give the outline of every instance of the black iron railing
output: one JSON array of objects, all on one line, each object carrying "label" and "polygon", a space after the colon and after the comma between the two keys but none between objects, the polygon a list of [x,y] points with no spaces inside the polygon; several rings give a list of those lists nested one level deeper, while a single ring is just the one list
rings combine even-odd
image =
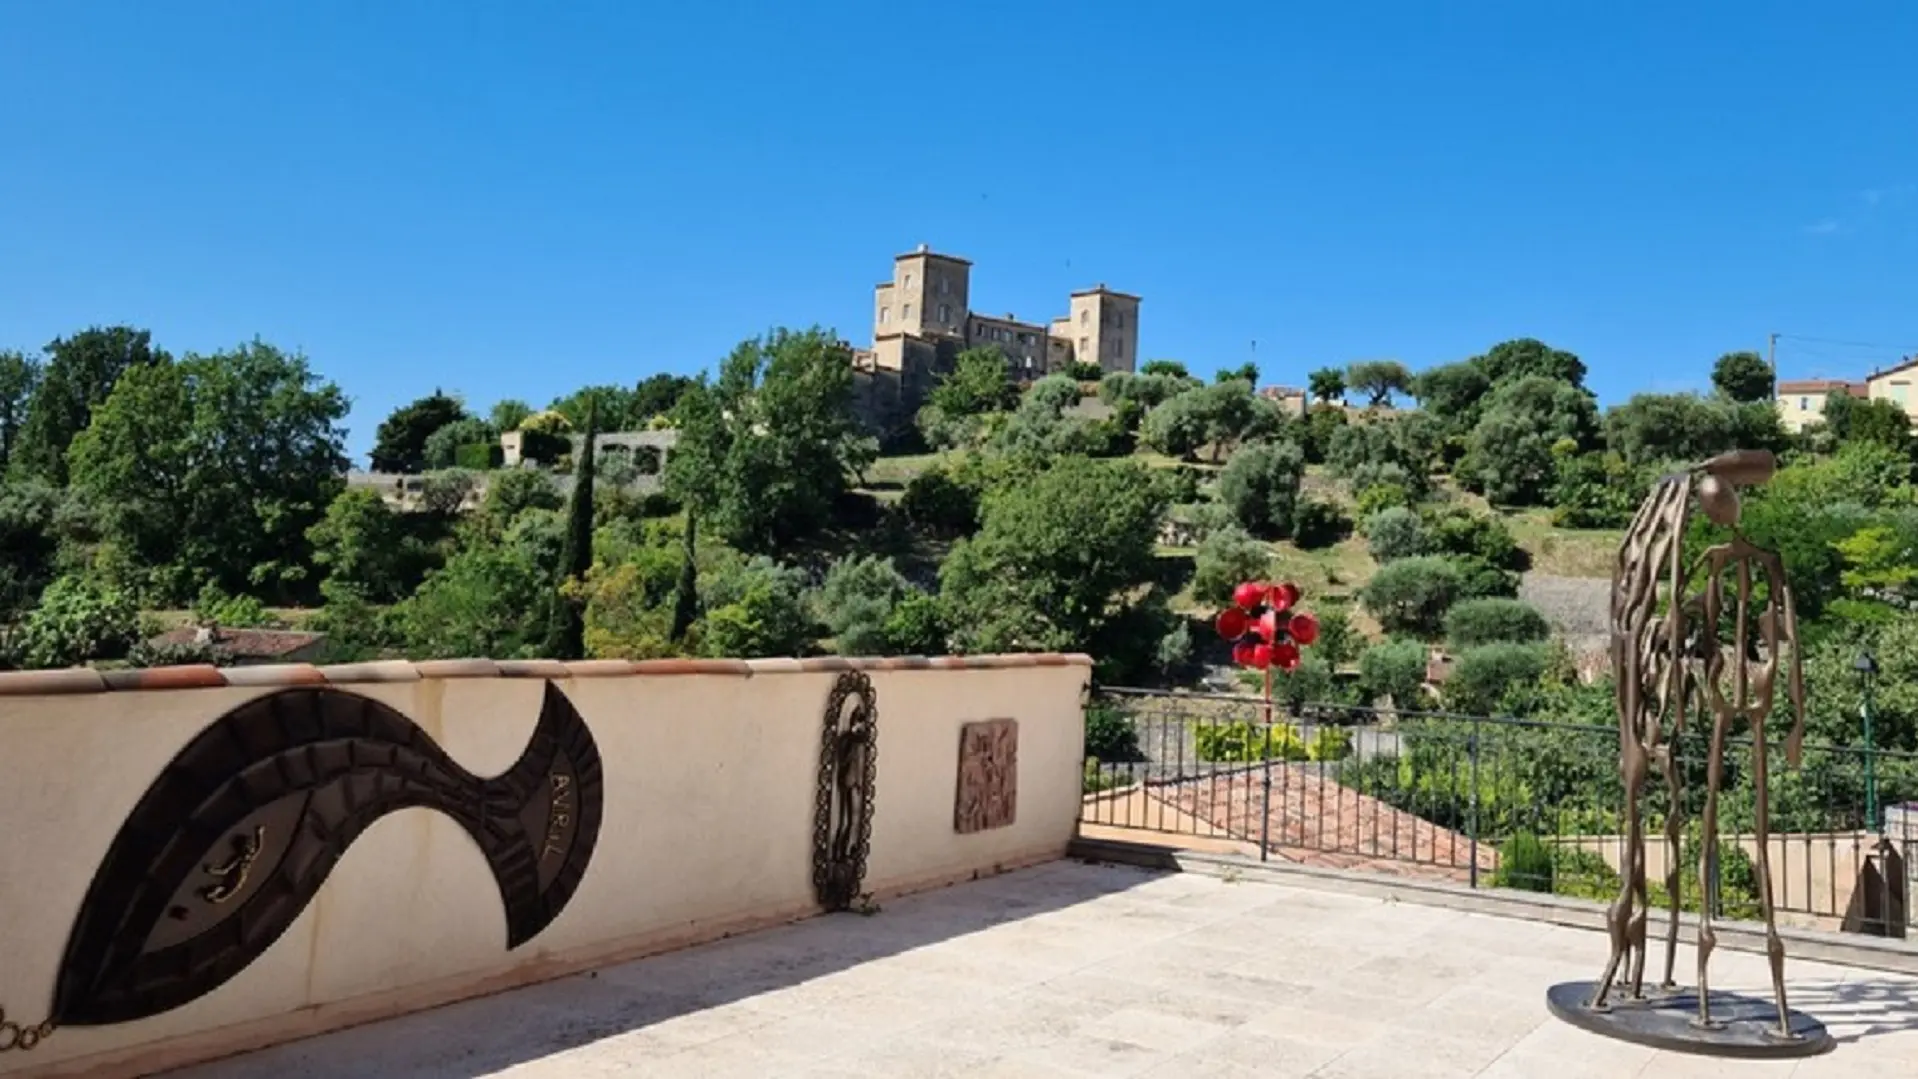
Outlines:
[{"label": "black iron railing", "polygon": [[[1625,843],[1616,726],[1337,705],[1279,706],[1269,718],[1262,698],[1102,688],[1088,703],[1082,830],[1088,834],[1155,833],[1200,837],[1265,858],[1445,878],[1476,887],[1511,887],[1604,900],[1616,898]],[[1757,915],[1759,861],[1768,861],[1775,908],[1805,924],[1901,937],[1911,914],[1911,858],[1918,853],[1918,754],[1877,751],[1870,759],[1885,820],[1865,821],[1866,753],[1851,747],[1805,745],[1800,770],[1787,770],[1782,744],[1767,747],[1772,795],[1766,858],[1759,858],[1749,739],[1731,741],[1719,803],[1720,845],[1701,884],[1699,824],[1707,780],[1704,731],[1691,730],[1678,740],[1679,900],[1690,911],[1707,901],[1728,918]],[[1674,804],[1662,775],[1655,772],[1644,813],[1653,904],[1668,904],[1665,828]]]}]

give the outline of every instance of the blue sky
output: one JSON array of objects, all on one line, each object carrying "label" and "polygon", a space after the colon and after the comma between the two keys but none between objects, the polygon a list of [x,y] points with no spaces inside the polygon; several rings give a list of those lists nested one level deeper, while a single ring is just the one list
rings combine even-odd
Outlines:
[{"label": "blue sky", "polygon": [[1300,382],[1313,366],[1390,356],[1416,367],[1465,357],[1507,337],[1535,335],[1584,356],[1601,399],[1703,385],[1712,358],[1779,332],[1783,375],[1843,375],[1918,347],[1918,92],[1913,93],[1918,5],[1781,3],[1363,2],[1344,4],[977,3],[920,13],[913,5],[327,0],[296,4],[75,0],[0,6],[0,347],[32,348],[88,323],[134,322],[175,352],[216,349],[255,336],[303,351],[354,398],[352,449],[362,452],[388,409],[440,386],[482,407],[505,395],[540,403],[580,385],[704,368],[740,339],[777,324],[828,324],[860,344],[870,339],[871,291],[895,254],[921,242],[974,260],[974,307],[1039,319],[1061,314],[1067,291],[1101,282],[1142,294],[1141,351],[1209,370],[1255,356],[1269,381]]}]

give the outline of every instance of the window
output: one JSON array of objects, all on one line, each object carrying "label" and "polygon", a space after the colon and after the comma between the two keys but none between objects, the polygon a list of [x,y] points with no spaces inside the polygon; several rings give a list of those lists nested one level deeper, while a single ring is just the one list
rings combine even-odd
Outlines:
[{"label": "window", "polygon": [[950,306],[942,303],[939,307],[939,322],[948,324],[951,320],[950,315]]},{"label": "window", "polygon": [[902,305],[902,319],[908,321],[912,320],[912,304],[906,303]]},{"label": "window", "polygon": [[1085,336],[1081,336],[1078,341],[1078,354],[1083,358],[1090,359],[1089,352],[1089,338]]},{"label": "window", "polygon": [[1082,309],[1081,313],[1080,322],[1082,327],[1090,324],[1090,309]]},{"label": "window", "polygon": [[913,285],[913,275],[909,272],[903,275],[903,287],[906,289],[911,289]]},{"label": "window", "polygon": [[1891,390],[1891,394],[1893,401],[1902,406],[1906,404],[1909,384],[1905,382],[1893,382]]},{"label": "window", "polygon": [[882,306],[879,311],[879,323],[885,324],[889,322],[889,317],[890,311],[889,306]]},{"label": "window", "polygon": [[950,292],[950,279],[945,277],[941,277],[938,282],[938,290],[941,295],[948,295]]},{"label": "window", "polygon": [[1806,411],[1810,409],[1809,397],[1801,397],[1799,400],[1799,411]]}]

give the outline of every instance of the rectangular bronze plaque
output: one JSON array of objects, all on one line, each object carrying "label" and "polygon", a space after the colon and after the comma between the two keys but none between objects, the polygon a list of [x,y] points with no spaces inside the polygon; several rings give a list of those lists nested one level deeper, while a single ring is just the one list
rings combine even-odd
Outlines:
[{"label": "rectangular bronze plaque", "polygon": [[1016,818],[1017,772],[1017,721],[1009,718],[967,723],[961,730],[958,782],[955,810],[955,830],[962,834],[994,829],[1011,825]]}]

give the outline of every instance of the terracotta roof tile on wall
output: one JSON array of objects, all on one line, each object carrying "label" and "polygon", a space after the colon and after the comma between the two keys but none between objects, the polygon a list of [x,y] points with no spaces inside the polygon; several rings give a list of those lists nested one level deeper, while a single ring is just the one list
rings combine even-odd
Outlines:
[{"label": "terracotta roof tile on wall", "polygon": [[424,678],[518,677],[523,678],[588,678],[624,676],[720,675],[743,677],[787,673],[948,669],[977,670],[1072,666],[1091,667],[1091,656],[1075,653],[1018,653],[968,656],[855,658],[834,656],[743,660],[701,659],[556,661],[552,660],[496,661],[485,659],[380,662],[326,666],[299,663],[231,668],[195,665],[102,672],[87,668],[0,672],[0,697],[236,686],[250,687],[414,681]]}]

